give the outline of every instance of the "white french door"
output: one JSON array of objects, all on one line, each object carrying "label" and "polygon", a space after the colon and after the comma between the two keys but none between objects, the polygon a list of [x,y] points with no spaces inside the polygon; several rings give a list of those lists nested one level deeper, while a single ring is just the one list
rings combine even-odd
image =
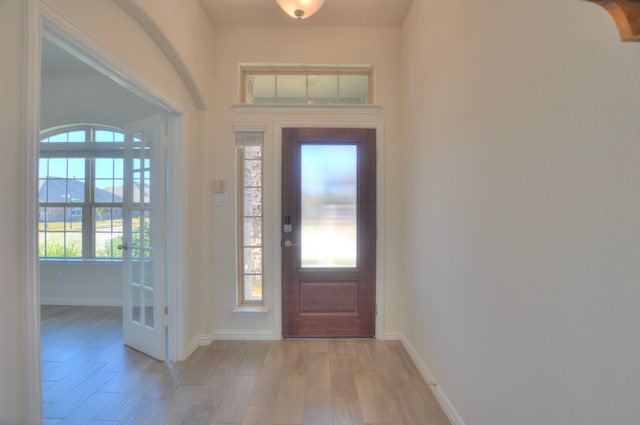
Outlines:
[{"label": "white french door", "polygon": [[124,344],[160,360],[165,359],[165,331],[164,327],[165,285],[165,238],[163,229],[165,228],[165,165],[163,120],[161,115],[130,124],[125,129],[127,135],[125,144],[124,159],[123,217],[123,243],[120,247],[123,251],[123,338]]}]

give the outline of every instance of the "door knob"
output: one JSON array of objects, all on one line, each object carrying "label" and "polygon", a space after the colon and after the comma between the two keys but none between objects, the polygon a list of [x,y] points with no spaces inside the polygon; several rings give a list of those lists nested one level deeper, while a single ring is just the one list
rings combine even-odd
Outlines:
[{"label": "door knob", "polygon": [[124,244],[120,244],[116,247],[120,250],[128,250],[128,244],[126,243],[122,243]]},{"label": "door knob", "polygon": [[284,247],[289,248],[294,246],[298,246],[298,244],[294,243],[289,240],[285,240],[284,243]]}]

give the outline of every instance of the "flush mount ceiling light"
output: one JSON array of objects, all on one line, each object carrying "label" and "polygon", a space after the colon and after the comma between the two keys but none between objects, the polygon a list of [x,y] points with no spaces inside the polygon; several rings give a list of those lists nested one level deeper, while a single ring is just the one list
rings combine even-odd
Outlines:
[{"label": "flush mount ceiling light", "polygon": [[280,7],[289,15],[294,18],[299,20],[308,18],[318,11],[322,6],[325,0],[276,0]]}]

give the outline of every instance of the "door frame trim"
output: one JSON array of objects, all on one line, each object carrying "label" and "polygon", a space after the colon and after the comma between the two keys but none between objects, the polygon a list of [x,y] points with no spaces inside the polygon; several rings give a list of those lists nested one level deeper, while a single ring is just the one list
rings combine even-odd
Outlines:
[{"label": "door frame trim", "polygon": [[[22,170],[23,192],[22,209],[24,214],[23,227],[24,239],[21,244],[22,256],[23,289],[22,310],[24,340],[25,372],[23,416],[28,423],[42,423],[40,349],[40,286],[39,259],[37,255],[38,236],[35,224],[38,216],[37,191],[37,166],[39,157],[41,50],[41,37],[46,36],[60,43],[97,69],[145,100],[163,109],[167,115],[167,132],[169,157],[166,166],[173,173],[168,185],[167,203],[178,207],[167,212],[167,219],[172,231],[170,236],[173,251],[180,251],[184,247],[182,224],[184,198],[180,195],[184,183],[182,173],[186,131],[183,120],[188,119],[186,108],[163,95],[132,69],[118,59],[87,34],[76,27],[53,8],[41,0],[26,0],[23,11],[23,63],[24,67],[23,92],[23,116],[22,131],[23,137]],[[169,255],[167,251],[167,258],[172,259],[167,266],[167,284],[166,297],[169,308],[169,360],[182,360],[186,354],[184,319],[183,259],[181,255]]]},{"label": "door frame trim", "polygon": [[346,129],[353,128],[376,129],[376,150],[377,154],[376,169],[376,218],[377,230],[376,253],[376,304],[377,312],[375,322],[375,338],[384,339],[384,290],[385,286],[384,275],[385,253],[384,230],[384,124],[379,121],[323,121],[319,122],[309,121],[279,121],[273,123],[273,138],[265,138],[265,143],[271,142],[273,173],[271,197],[266,193],[265,199],[275,199],[271,214],[271,223],[268,227],[276,229],[270,245],[273,253],[272,263],[273,281],[271,297],[274,314],[274,335],[278,338],[282,339],[282,284],[280,235],[281,201],[282,133],[283,128],[341,128]]}]

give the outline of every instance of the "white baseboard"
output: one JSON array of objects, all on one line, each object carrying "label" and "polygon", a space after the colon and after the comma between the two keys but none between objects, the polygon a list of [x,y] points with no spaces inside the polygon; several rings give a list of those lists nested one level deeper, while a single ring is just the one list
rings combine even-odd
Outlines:
[{"label": "white baseboard", "polygon": [[416,366],[434,394],[438,402],[453,425],[465,425],[462,419],[455,409],[453,405],[437,382],[424,361],[403,333],[400,340],[408,353],[414,362]]},{"label": "white baseboard", "polygon": [[119,299],[96,299],[78,298],[56,297],[41,297],[40,302],[41,305],[54,305],[77,306],[100,306],[121,307],[123,302]]},{"label": "white baseboard", "polygon": [[401,341],[403,340],[404,336],[404,334],[400,331],[399,331],[388,330],[384,332],[383,337],[384,340]]},{"label": "white baseboard", "polygon": [[268,340],[273,340],[277,339],[274,334],[271,330],[249,330],[245,331],[231,330],[214,330],[210,335],[210,341],[219,340],[240,340],[253,341],[257,340],[261,341]]},{"label": "white baseboard", "polygon": [[198,336],[194,338],[187,344],[185,355],[183,359],[184,360],[185,360],[191,356],[197,349],[199,347],[202,345],[208,345],[206,344],[202,344],[201,342],[201,338],[202,337]]},{"label": "white baseboard", "polygon": [[187,357],[193,353],[199,346],[206,346],[217,340],[232,340],[255,341],[267,341],[279,339],[275,337],[271,330],[249,330],[245,331],[235,330],[215,330],[210,333],[197,336],[190,341],[187,347]]}]

